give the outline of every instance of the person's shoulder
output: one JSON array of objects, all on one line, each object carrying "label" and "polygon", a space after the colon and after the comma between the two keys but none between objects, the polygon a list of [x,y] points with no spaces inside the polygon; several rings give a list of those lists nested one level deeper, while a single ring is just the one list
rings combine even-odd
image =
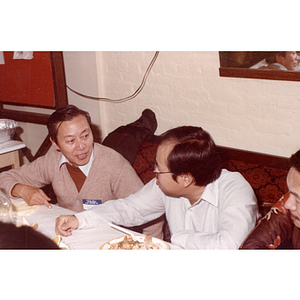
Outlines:
[{"label": "person's shoulder", "polygon": [[107,146],[101,145],[103,144],[95,143],[94,144],[94,153],[98,155],[99,154],[105,154],[117,156],[121,156],[122,155],[115,150]]},{"label": "person's shoulder", "polygon": [[36,159],[38,161],[51,161],[53,162],[58,161],[60,160],[62,155],[61,152],[58,151],[52,147],[51,147],[45,155],[41,156]]},{"label": "person's shoulder", "polygon": [[104,158],[107,160],[111,160],[113,164],[113,162],[123,162],[121,163],[127,162],[129,163],[122,155],[115,150],[111,148],[98,143],[94,143],[94,155],[95,157]]},{"label": "person's shoulder", "polygon": [[236,182],[234,181],[243,182],[247,183],[246,179],[245,179],[241,173],[237,172],[229,171],[226,169],[222,169],[220,177],[219,176],[220,181],[224,180],[225,181],[231,181]]},{"label": "person's shoulder", "polygon": [[240,176],[244,177],[241,174],[241,173],[233,171],[230,171],[226,169],[222,169],[221,173],[220,178],[223,177],[223,178],[227,177],[231,178],[236,177],[240,177]]},{"label": "person's shoulder", "polygon": [[285,70],[285,68],[279,65],[275,64],[268,64],[270,65],[260,67],[260,68],[257,69],[261,70]]}]

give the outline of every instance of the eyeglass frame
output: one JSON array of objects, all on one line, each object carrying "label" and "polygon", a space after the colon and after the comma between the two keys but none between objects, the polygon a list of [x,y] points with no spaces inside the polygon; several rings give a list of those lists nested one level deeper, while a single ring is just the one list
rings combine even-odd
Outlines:
[{"label": "eyeglass frame", "polygon": [[157,175],[166,174],[172,174],[173,176],[173,173],[172,172],[164,171],[166,172],[154,171],[153,172],[157,178],[159,176]]},{"label": "eyeglass frame", "polygon": [[154,174],[157,179],[158,177],[158,175],[163,174],[172,174],[173,176],[173,172],[169,171],[156,171],[157,167],[155,164],[155,167],[153,171]]}]

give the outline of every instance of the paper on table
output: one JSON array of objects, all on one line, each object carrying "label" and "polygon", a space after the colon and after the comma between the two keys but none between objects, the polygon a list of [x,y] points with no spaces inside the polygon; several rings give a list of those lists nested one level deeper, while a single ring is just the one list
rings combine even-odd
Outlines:
[{"label": "paper on table", "polygon": [[35,212],[35,210],[41,205],[36,205],[30,206],[24,201],[12,201],[12,207],[13,215],[28,216]]}]

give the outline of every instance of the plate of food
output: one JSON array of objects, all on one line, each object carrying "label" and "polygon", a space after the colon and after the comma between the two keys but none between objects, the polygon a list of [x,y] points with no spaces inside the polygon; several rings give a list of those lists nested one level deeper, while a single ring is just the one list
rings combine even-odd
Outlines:
[{"label": "plate of food", "polygon": [[126,236],[120,237],[109,241],[104,244],[100,247],[100,250],[168,250],[171,248],[168,244],[161,240],[157,238],[150,236],[141,236],[137,235],[132,237],[133,236]]}]

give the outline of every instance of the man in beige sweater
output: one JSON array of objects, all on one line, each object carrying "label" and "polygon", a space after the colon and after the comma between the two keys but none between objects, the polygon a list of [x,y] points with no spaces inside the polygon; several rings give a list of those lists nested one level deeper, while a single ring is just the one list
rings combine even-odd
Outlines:
[{"label": "man in beige sweater", "polygon": [[[50,199],[41,188],[51,183],[59,205],[75,212],[80,212],[110,200],[126,197],[142,188],[144,185],[131,165],[121,154],[110,148],[94,142],[91,126],[91,119],[89,114],[73,105],[69,105],[54,112],[50,117],[47,123],[50,139],[53,147],[49,150],[47,154],[19,168],[0,173],[0,188],[12,198],[23,198],[28,205],[45,205],[51,209]],[[163,237],[162,229],[163,221],[159,223],[144,227],[142,232],[161,238]]]},{"label": "man in beige sweater", "polygon": [[23,198],[28,205],[45,205],[51,209],[50,199],[41,188],[47,184],[51,184],[56,195],[58,204],[63,207],[77,212],[81,211],[90,204],[99,204],[109,200],[127,196],[139,190],[143,185],[136,173],[127,160],[122,157],[119,153],[107,147],[94,143],[91,127],[91,119],[88,113],[79,109],[71,104],[51,114],[47,124],[51,142],[53,147],[46,155],[39,158],[34,161],[19,168],[0,173],[0,188],[10,196]]}]

